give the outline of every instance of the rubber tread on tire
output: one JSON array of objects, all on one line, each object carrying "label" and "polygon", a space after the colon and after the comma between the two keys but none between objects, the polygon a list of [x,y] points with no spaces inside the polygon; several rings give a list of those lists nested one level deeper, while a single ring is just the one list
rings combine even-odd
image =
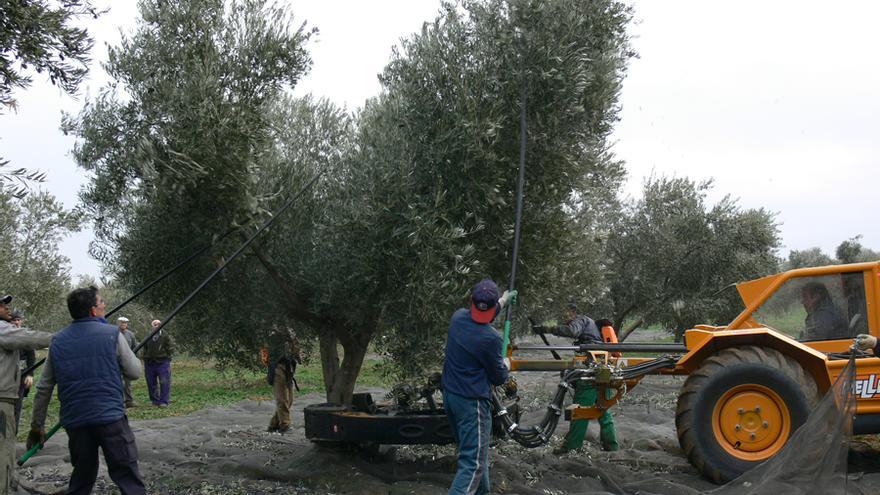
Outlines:
[{"label": "rubber tread on tire", "polygon": [[818,391],[814,379],[796,360],[773,349],[756,346],[744,346],[725,349],[707,359],[686,380],[678,399],[676,415],[676,425],[680,446],[692,464],[706,477],[717,484],[727,482],[762,462],[739,459],[730,454],[719,444],[713,431],[713,410],[725,392],[736,386],[753,383],[769,388],[781,397],[788,409],[791,419],[790,435],[804,423],[819,401]]}]

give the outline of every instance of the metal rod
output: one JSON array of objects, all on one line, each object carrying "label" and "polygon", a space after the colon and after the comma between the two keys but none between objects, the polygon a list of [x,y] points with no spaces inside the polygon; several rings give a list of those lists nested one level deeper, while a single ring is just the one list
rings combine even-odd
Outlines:
[{"label": "metal rod", "polygon": [[551,351],[582,351],[640,352],[688,353],[688,349],[685,345],[679,344],[628,343],[607,344],[598,343],[594,344],[570,345],[558,345],[542,346],[522,345],[514,346],[514,350]]}]

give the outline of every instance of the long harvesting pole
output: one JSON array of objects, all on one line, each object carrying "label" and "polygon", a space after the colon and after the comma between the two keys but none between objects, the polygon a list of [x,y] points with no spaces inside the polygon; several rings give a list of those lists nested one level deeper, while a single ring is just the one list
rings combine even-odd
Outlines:
[{"label": "long harvesting pole", "polygon": [[[520,238],[523,203],[523,192],[525,176],[526,136],[527,131],[526,124],[526,101],[527,87],[525,71],[524,51],[522,37],[520,37],[520,51],[519,55],[520,63],[520,99],[521,103],[520,122],[520,132],[519,167],[516,190],[516,205],[514,239],[512,254],[512,261],[511,274],[508,286],[509,291],[515,290],[518,254]],[[504,326],[503,337],[502,356],[507,356],[509,344],[510,328],[513,312],[513,304],[508,304]]]},{"label": "long harvesting pole", "polygon": [[[304,193],[322,176],[324,172],[320,172],[282,206],[221,265],[213,272],[163,319],[159,326],[138,344],[132,351],[136,353],[172,319],[209,283],[221,272],[239,255],[265,230]],[[35,445],[18,460],[18,466],[22,465],[32,456],[43,447],[46,441],[60,429],[61,424],[57,422],[47,433],[43,441]]]}]

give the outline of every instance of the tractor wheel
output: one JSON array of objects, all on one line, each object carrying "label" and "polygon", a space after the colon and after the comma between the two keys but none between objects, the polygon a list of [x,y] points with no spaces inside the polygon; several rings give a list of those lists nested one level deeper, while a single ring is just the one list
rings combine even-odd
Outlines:
[{"label": "tractor wheel", "polygon": [[806,420],[819,401],[816,383],[796,360],[773,349],[755,346],[745,346],[725,349],[704,361],[699,368],[688,377],[679,395],[676,414],[676,425],[680,445],[691,463],[707,478],[719,484],[733,479],[779,452],[791,436]]}]

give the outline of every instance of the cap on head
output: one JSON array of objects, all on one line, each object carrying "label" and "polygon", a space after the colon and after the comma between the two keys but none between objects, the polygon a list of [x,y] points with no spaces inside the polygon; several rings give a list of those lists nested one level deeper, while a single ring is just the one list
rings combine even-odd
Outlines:
[{"label": "cap on head", "polygon": [[5,304],[10,304],[13,299],[14,298],[10,295],[2,295],[4,296],[0,296],[0,303]]},{"label": "cap on head", "polygon": [[484,279],[477,283],[471,290],[471,300],[472,302],[470,310],[472,319],[479,323],[488,323],[492,321],[496,314],[496,308],[499,297],[498,286],[490,279]]},{"label": "cap on head", "polygon": [[576,311],[578,310],[578,307],[576,303],[574,302],[569,302],[566,309]]},{"label": "cap on head", "polygon": [[129,319],[123,316],[121,316],[117,318],[117,321],[120,323],[125,323],[129,322]]}]

